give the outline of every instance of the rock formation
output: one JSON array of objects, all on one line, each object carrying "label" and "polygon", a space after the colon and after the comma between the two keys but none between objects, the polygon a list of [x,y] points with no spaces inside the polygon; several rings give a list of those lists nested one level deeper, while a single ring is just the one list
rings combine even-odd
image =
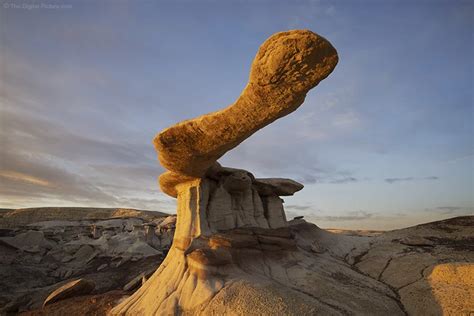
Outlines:
[{"label": "rock formation", "polygon": [[95,283],[89,280],[82,279],[78,279],[70,282],[53,291],[46,299],[43,304],[43,307],[47,305],[55,302],[61,300],[71,297],[87,294],[91,293],[95,287]]},{"label": "rock formation", "polygon": [[[429,314],[438,315],[446,311],[457,313],[472,308],[467,298],[472,295],[472,254],[465,251],[455,252],[450,249],[451,242],[471,242],[464,237],[472,218],[461,221],[445,235],[436,229],[426,234],[418,228],[389,232],[376,237],[337,236],[299,218],[287,222],[281,197],[291,195],[303,188],[301,184],[288,179],[258,179],[245,170],[222,167],[216,160],[259,129],[297,109],[303,102],[307,92],[330,74],[338,60],[337,53],[328,41],[312,32],[296,30],[273,35],[261,46],[253,63],[248,84],[236,102],[225,109],[174,125],[158,134],[154,141],[162,165],[169,170],[158,178],[162,191],[177,199],[177,222],[172,246],[160,267],[137,291],[110,311],[114,315],[348,315],[396,315],[419,314],[418,306],[429,307]],[[432,247],[438,237],[429,236],[442,236],[446,246]],[[454,282],[462,287],[449,286],[449,292],[443,289]],[[463,302],[448,303],[456,296]]]},{"label": "rock formation", "polygon": [[[7,210],[0,213],[0,315],[9,315],[40,307],[51,292],[76,279],[90,280],[95,283],[94,295],[122,288],[140,275],[151,270],[154,272],[163,260],[165,254],[169,249],[174,231],[174,221],[176,217],[158,212],[122,209],[74,208],[32,208],[24,209]],[[141,227],[141,231],[133,231],[134,226]],[[85,293],[73,291],[74,296]]]},{"label": "rock formation", "polygon": [[[251,67],[249,82],[235,103],[222,110],[179,123],[158,133],[154,141],[161,164],[169,170],[159,177],[162,191],[178,199],[177,225],[172,247],[166,259],[157,271],[135,294],[115,308],[111,313],[120,314],[161,314],[198,313],[209,307],[214,296],[225,288],[230,289],[235,282],[244,282],[241,288],[247,288],[251,293],[258,282],[248,284],[248,269],[253,270],[256,278],[265,269],[282,269],[283,262],[274,262],[273,267],[255,266],[260,264],[252,259],[265,257],[266,252],[279,256],[293,256],[297,251],[296,243],[289,229],[280,196],[292,195],[304,186],[290,179],[257,179],[249,171],[222,167],[216,162],[219,158],[261,128],[297,109],[303,102],[308,91],[331,73],[338,61],[337,52],[326,39],[308,30],[296,30],[274,34],[260,48]],[[314,311],[314,307],[303,299],[291,298],[291,302],[301,311]],[[277,298],[279,294],[272,293],[269,297]]]},{"label": "rock formation", "polygon": [[[288,222],[287,228],[271,229],[243,228],[226,232],[231,234],[214,233],[213,242],[228,247],[236,263],[231,274],[224,274],[231,265],[217,266],[224,285],[210,301],[202,306],[207,314],[269,315],[319,312],[323,314],[394,314],[464,315],[473,309],[474,281],[474,216],[459,217],[387,232],[331,230],[338,233],[333,233],[306,222],[300,216]],[[138,223],[157,223],[156,233],[161,239],[162,248],[156,249],[164,252],[175,228],[175,216],[164,217],[158,212],[138,212],[133,214],[150,218],[129,217],[129,212],[119,213],[126,217],[116,218],[117,213],[94,209],[80,209],[87,219],[76,221],[77,216],[68,209],[54,208],[54,212],[47,208],[9,210],[6,222],[0,215],[0,228],[0,240],[0,315],[20,314],[33,316],[42,315],[103,315],[124,298],[128,297],[154,273],[162,260],[162,255],[155,256],[143,247],[144,229],[133,231]],[[44,301],[51,293],[78,278],[93,281],[96,285],[92,294],[72,292],[73,297],[65,298],[42,307]],[[109,240],[93,239],[90,229],[95,224],[103,234],[111,236]],[[291,247],[279,250],[270,244],[279,236],[279,242],[289,241]],[[49,221],[30,222],[41,217],[41,213],[49,214]],[[12,228],[11,223],[22,223]],[[218,276],[206,275],[211,279]]]}]

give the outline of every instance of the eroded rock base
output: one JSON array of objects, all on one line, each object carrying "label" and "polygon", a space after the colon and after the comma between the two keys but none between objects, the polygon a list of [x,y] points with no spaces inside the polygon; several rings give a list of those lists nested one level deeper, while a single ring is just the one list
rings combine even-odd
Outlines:
[{"label": "eroded rock base", "polygon": [[305,315],[318,313],[329,314],[344,314],[348,311],[364,312],[370,309],[378,314],[403,315],[402,311],[397,302],[395,293],[386,285],[356,272],[345,261],[337,260],[328,253],[316,253],[306,245],[304,238],[297,238],[294,227],[290,226],[285,217],[282,200],[278,195],[291,195],[303,186],[289,179],[256,179],[247,171],[216,166],[205,177],[178,185],[178,220],[173,245],[165,260],[156,272],[136,293],[112,310],[113,315],[177,315],[182,314],[205,315],[214,314]]},{"label": "eroded rock base", "polygon": [[[312,315],[363,315],[368,313],[376,315],[406,315],[417,311],[417,305],[432,309],[435,316],[443,311],[462,311],[471,306],[466,302],[473,280],[466,277],[472,273],[473,261],[466,236],[472,236],[471,220],[450,227],[423,226],[385,233],[376,237],[343,236],[325,231],[300,219],[287,222],[280,196],[292,194],[299,188],[298,184],[285,179],[255,179],[252,174],[242,170],[219,167],[204,178],[194,180],[178,185],[178,215],[175,236],[171,250],[163,263],[151,278],[135,293],[112,310],[113,315]],[[434,302],[447,302],[454,296],[442,291],[451,281],[463,286],[455,295],[460,301],[450,305],[445,303],[441,306]],[[442,241],[456,240],[455,249],[443,246]],[[278,199],[278,203],[267,202]]]},{"label": "eroded rock base", "polygon": [[[246,314],[257,315],[312,315],[316,313],[335,315],[342,314],[349,310],[363,312],[369,310],[374,311],[378,314],[403,315],[391,289],[383,284],[355,272],[348,265],[336,260],[327,254],[317,255],[298,246],[298,242],[290,228],[274,229],[239,229],[201,239],[199,243],[201,247],[187,252],[174,247],[161,266],[145,285],[124,302],[112,310],[113,315],[177,315],[181,314],[198,315]],[[343,286],[344,280],[352,280]],[[335,281],[335,275],[340,279]]]}]

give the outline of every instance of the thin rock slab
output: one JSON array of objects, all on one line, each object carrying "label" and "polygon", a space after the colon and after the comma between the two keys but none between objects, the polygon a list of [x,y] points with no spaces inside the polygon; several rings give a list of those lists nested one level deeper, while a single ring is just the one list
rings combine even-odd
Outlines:
[{"label": "thin rock slab", "polygon": [[47,305],[67,298],[89,294],[93,291],[95,287],[95,283],[92,281],[84,279],[79,279],[67,283],[52,292],[45,300],[43,304],[43,307]]}]

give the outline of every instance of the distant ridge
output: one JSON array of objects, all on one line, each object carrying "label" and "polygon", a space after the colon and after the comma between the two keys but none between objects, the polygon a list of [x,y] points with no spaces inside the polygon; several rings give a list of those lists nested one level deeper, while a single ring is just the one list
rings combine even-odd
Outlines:
[{"label": "distant ridge", "polygon": [[39,207],[37,208],[26,208],[6,210],[2,210],[0,213],[0,228],[8,228],[12,227],[25,226],[36,222],[58,220],[97,220],[115,218],[123,218],[136,217],[148,220],[158,217],[168,216],[169,214],[161,212],[155,211],[140,210],[129,208],[105,208],[83,207]]}]

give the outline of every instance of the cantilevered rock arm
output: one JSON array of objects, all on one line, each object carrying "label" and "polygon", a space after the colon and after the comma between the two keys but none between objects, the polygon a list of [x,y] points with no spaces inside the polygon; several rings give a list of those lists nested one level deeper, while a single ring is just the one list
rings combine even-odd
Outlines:
[{"label": "cantilevered rock arm", "polygon": [[[155,137],[154,142],[161,164],[167,169],[178,174],[201,178],[205,173],[219,158],[258,130],[278,119],[296,110],[303,102],[308,91],[329,75],[335,67],[338,61],[338,56],[334,47],[324,38],[308,30],[295,30],[274,34],[261,46],[252,64],[249,81],[247,85],[236,102],[225,109],[182,122],[164,130]],[[173,191],[168,188],[163,188],[163,182],[162,187],[164,192]]]}]

